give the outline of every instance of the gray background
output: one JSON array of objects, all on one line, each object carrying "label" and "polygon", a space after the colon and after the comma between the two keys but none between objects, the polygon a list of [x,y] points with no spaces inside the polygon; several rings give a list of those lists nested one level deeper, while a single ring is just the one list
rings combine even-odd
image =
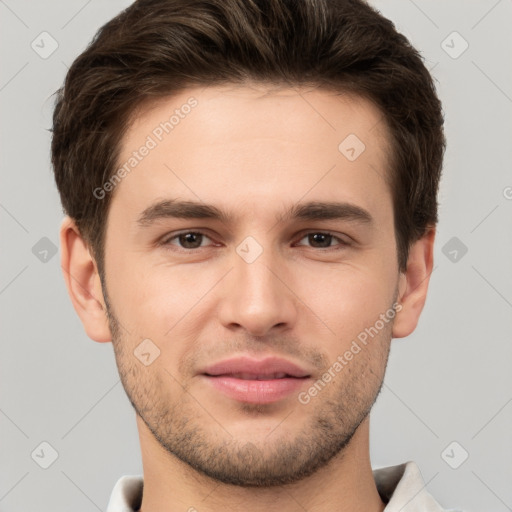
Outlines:
[{"label": "gray background", "polygon": [[[429,490],[445,507],[460,507],[468,511],[501,512],[512,509],[512,386],[510,328],[512,305],[512,231],[510,223],[512,208],[512,129],[511,0],[454,1],[381,0],[372,2],[419,48],[437,80],[445,111],[448,146],[440,195],[440,215],[435,264],[427,304],[417,331],[405,340],[394,340],[385,383],[372,415],[371,452],[374,468],[416,460]],[[0,0],[1,73],[0,77],[2,186],[0,190],[1,253],[0,296],[2,331],[0,362],[0,511],[104,511],[113,485],[120,475],[141,473],[140,452],[133,413],[119,381],[111,344],[96,344],[87,338],[67,296],[56,250],[61,209],[49,162],[52,93],[61,85],[70,62],[82,51],[99,27],[131,2],[127,0],[52,1]],[[59,44],[53,54],[40,57],[54,45],[44,30]]]}]

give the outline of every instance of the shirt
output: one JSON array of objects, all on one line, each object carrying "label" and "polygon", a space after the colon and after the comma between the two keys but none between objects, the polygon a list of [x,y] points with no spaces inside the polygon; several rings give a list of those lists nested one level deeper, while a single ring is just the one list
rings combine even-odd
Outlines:
[{"label": "shirt", "polygon": [[[402,464],[373,470],[373,474],[377,488],[383,502],[387,503],[384,512],[458,512],[443,509],[427,491],[416,462],[410,461]],[[126,475],[118,480],[112,492],[106,512],[136,512],[140,507],[143,489],[143,477],[139,475],[134,476]]]}]

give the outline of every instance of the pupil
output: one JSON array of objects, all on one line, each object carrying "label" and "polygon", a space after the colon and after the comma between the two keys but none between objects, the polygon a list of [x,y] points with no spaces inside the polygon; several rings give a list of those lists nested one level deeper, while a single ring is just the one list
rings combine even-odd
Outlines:
[{"label": "pupil", "polygon": [[[325,234],[319,233],[309,234],[310,239],[310,243],[314,242],[313,243],[313,244],[318,243],[323,247],[329,247],[331,241],[332,235]],[[317,238],[320,237],[320,239]]]},{"label": "pupil", "polygon": [[[180,242],[184,247],[189,248],[196,248],[200,246],[200,241],[197,245],[197,240],[201,235],[197,233],[185,233],[187,234],[180,235]],[[195,238],[195,243],[194,241]]]}]

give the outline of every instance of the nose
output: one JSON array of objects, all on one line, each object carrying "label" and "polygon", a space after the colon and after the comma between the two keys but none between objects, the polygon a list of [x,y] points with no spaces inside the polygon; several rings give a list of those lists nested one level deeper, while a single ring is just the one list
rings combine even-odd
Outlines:
[{"label": "nose", "polygon": [[254,336],[262,337],[277,329],[283,330],[291,327],[295,324],[297,316],[297,299],[292,289],[290,273],[285,270],[285,262],[280,261],[279,257],[272,254],[270,250],[264,250],[258,258],[250,263],[245,260],[235,252],[233,259],[234,269],[230,272],[225,285],[224,295],[219,310],[219,317],[222,324],[229,329],[243,329]]}]

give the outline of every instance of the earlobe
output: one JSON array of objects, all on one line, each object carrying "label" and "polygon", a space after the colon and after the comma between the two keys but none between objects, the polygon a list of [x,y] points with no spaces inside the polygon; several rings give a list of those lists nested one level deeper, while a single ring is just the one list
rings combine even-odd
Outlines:
[{"label": "earlobe", "polygon": [[407,268],[400,276],[399,289],[397,301],[400,305],[400,309],[395,318],[392,337],[397,338],[406,337],[412,333],[416,327],[425,303],[427,294],[430,277],[433,266],[433,251],[435,235],[435,227],[430,227],[425,234],[411,246],[408,257]]},{"label": "earlobe", "polygon": [[87,335],[96,342],[107,342],[112,340],[99,276],[96,264],[86,244],[74,222],[70,217],[66,216],[62,222],[60,230],[61,258],[61,266],[67,289],[74,307],[81,320]]}]

